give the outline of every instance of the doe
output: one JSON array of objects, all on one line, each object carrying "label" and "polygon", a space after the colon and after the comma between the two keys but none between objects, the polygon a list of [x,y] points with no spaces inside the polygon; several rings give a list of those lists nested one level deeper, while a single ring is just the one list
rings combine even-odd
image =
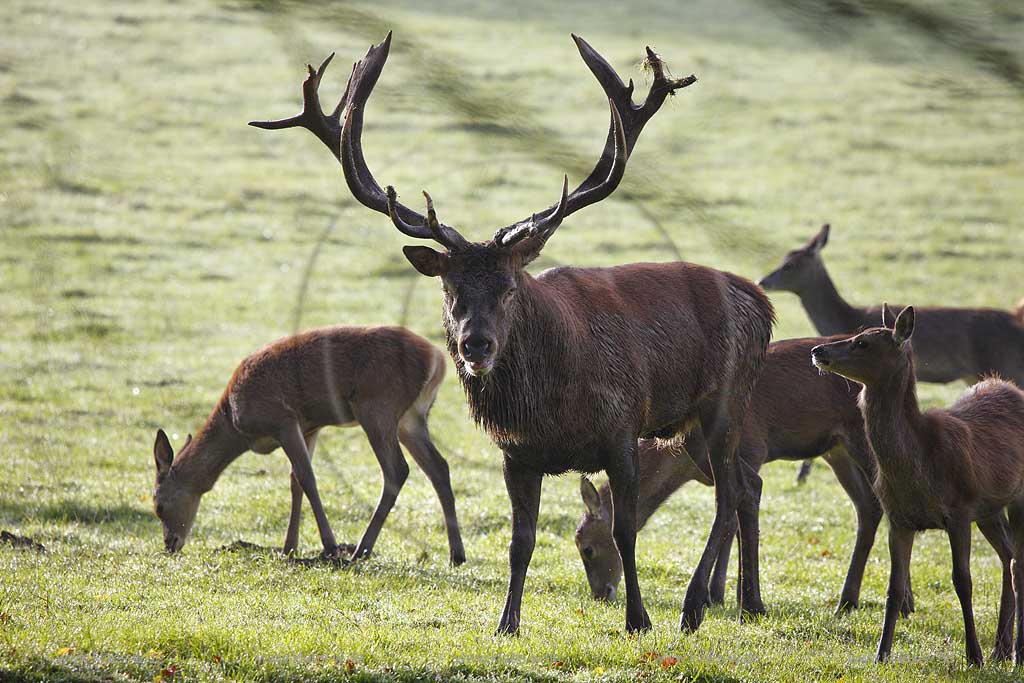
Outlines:
[{"label": "doe", "polygon": [[[1002,591],[993,659],[1009,660],[1015,608],[1018,622],[1024,621],[1024,392],[1011,383],[990,377],[972,386],[951,407],[920,412],[917,401],[911,337],[915,327],[915,308],[907,306],[892,323],[892,313],[883,305],[883,326],[869,329],[851,338],[815,347],[811,356],[816,366],[864,385],[859,398],[868,437],[879,466],[875,489],[889,519],[890,579],[877,661],[886,661],[890,656],[897,613],[904,596],[915,532],[927,529],[946,529],[950,542],[953,566],[952,579],[964,615],[967,660],[979,666],[984,662],[974,623],[970,566],[971,523],[975,521],[1002,561]],[[1015,648],[1018,667],[1024,663],[1024,624],[1019,624]],[[1002,517],[1008,507],[1012,546]]]},{"label": "doe", "polygon": [[452,564],[459,565],[465,561],[447,463],[431,441],[426,418],[445,374],[445,355],[424,339],[401,327],[366,327],[338,326],[314,329],[273,342],[244,359],[233,374],[219,402],[194,439],[190,435],[176,458],[164,430],[158,430],[154,450],[156,465],[155,511],[162,523],[166,550],[179,551],[189,535],[202,497],[231,462],[248,450],[266,455],[281,446],[291,463],[291,510],[283,550],[287,555],[296,551],[303,494],[309,499],[319,531],[325,557],[336,559],[342,554],[323,509],[311,463],[318,433],[324,427],[361,425],[379,462],[385,482],[370,523],[352,555],[353,559],[369,555],[410,471],[398,442],[403,443],[436,490],[443,510]]}]

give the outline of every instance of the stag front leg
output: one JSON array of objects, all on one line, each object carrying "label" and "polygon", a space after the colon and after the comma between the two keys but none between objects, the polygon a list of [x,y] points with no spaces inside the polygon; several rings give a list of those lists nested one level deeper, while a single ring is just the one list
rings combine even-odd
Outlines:
[{"label": "stag front leg", "polygon": [[638,510],[639,468],[636,437],[627,440],[624,454],[617,457],[613,455],[609,458],[611,462],[606,469],[609,478],[613,507],[613,536],[621,559],[626,590],[626,631],[632,633],[649,630],[651,626],[650,619],[644,607],[638,580],[635,555]]},{"label": "stag front leg", "polygon": [[543,474],[517,465],[507,453],[503,463],[503,473],[512,508],[512,537],[509,548],[510,576],[506,601],[497,630],[499,634],[518,634],[520,623],[521,604],[527,570],[535,547],[536,529]]}]

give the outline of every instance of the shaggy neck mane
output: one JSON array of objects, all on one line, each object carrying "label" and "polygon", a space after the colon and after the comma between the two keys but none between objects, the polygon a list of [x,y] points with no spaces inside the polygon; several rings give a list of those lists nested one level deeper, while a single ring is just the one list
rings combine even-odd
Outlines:
[{"label": "shaggy neck mane", "polygon": [[474,420],[487,431],[499,446],[513,445],[532,440],[553,440],[559,432],[558,419],[542,410],[543,406],[557,405],[563,376],[573,372],[574,356],[567,351],[566,343],[569,332],[556,300],[548,296],[545,287],[524,271],[519,277],[515,308],[510,314],[508,337],[492,370],[481,378],[467,373],[458,353],[453,321],[446,313],[444,322],[449,352],[455,362]]}]

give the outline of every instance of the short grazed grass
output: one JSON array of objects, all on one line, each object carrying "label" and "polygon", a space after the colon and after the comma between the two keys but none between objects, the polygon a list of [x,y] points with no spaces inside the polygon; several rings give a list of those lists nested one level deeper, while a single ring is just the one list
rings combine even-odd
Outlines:
[{"label": "short grazed grass", "polygon": [[[340,93],[349,64],[394,28],[394,51],[368,110],[364,144],[371,169],[413,203],[422,187],[431,190],[442,218],[477,239],[554,201],[562,172],[579,181],[603,144],[608,109],[567,34],[577,31],[645,89],[638,61],[649,43],[682,75],[693,71],[701,80],[668,104],[646,130],[617,195],[569,220],[534,268],[685,258],[758,278],[826,220],[834,226],[825,260],[851,301],[1010,306],[1022,296],[1024,174],[1024,15],[1016,3],[995,0],[798,2],[484,3],[470,1],[278,4],[271,2],[13,2],[0,9],[0,283],[0,526],[44,543],[46,554],[0,546],[0,679],[162,680],[860,680],[1015,680],[1009,667],[965,668],[959,607],[950,584],[947,543],[939,532],[920,537],[913,567],[918,612],[898,627],[892,665],[872,665],[888,567],[883,534],[867,569],[863,610],[844,619],[831,616],[853,539],[853,511],[824,465],[799,489],[792,465],[767,466],[762,519],[762,580],[769,616],[739,625],[733,607],[713,609],[695,636],[677,632],[678,609],[711,518],[712,493],[693,484],[670,501],[639,538],[641,582],[656,629],[636,639],[623,635],[623,605],[591,602],[571,539],[581,508],[574,476],[547,481],[520,638],[492,636],[504,594],[509,521],[498,452],[471,422],[452,372],[432,413],[432,430],[451,467],[470,563],[449,569],[440,511],[424,476],[414,471],[382,535],[375,558],[348,570],[297,567],[269,554],[217,551],[237,539],[275,547],[283,538],[288,504],[287,466],[281,454],[240,458],[204,500],[190,544],[180,556],[165,557],[150,506],[153,433],[164,426],[177,448],[205,417],[238,360],[270,339],[313,324],[400,324],[440,343],[439,286],[415,274],[401,256],[402,238],[383,218],[354,203],[331,156],[305,132],[257,132],[244,122],[297,112],[303,65],[338,51],[323,94]],[[315,467],[338,540],[355,541],[367,521],[379,488],[378,468],[359,430],[324,432]],[[994,555],[976,533],[975,607],[986,650],[993,640],[999,575]],[[779,295],[777,338],[813,332],[795,298]],[[926,404],[948,402],[962,387],[921,387]],[[307,514],[302,551],[317,552],[316,533]]]}]

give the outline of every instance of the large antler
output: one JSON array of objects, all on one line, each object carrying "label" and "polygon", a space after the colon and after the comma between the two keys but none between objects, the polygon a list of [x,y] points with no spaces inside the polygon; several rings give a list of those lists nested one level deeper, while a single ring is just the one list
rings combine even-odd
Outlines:
[{"label": "large antler", "polygon": [[376,181],[367,166],[361,148],[361,136],[363,121],[363,111],[388,57],[392,35],[390,31],[382,43],[371,47],[363,58],[354,64],[345,91],[335,109],[326,115],[321,108],[318,91],[323,74],[333,57],[333,53],[324,60],[318,69],[307,66],[309,74],[303,85],[303,112],[290,118],[272,121],[252,121],[248,124],[263,129],[274,130],[295,127],[303,127],[309,130],[326,145],[341,163],[346,181],[355,198],[367,207],[389,216],[400,231],[411,237],[436,240],[451,251],[465,247],[469,243],[454,228],[438,223],[428,197],[428,218],[397,202],[397,196],[391,187],[385,192]]},{"label": "large antler", "polygon": [[669,79],[666,75],[664,62],[650,47],[646,47],[647,61],[655,77],[643,104],[637,106],[632,100],[634,84],[631,78],[626,86],[610,64],[583,39],[573,33],[573,38],[583,59],[603,88],[611,106],[611,121],[605,147],[599,160],[589,176],[566,197],[565,191],[560,202],[546,210],[499,230],[493,239],[497,245],[511,247],[528,238],[543,244],[557,228],[562,218],[609,196],[617,187],[623,176],[627,160],[644,126],[660,108],[669,94],[694,83],[697,79],[692,75],[679,79]]}]

